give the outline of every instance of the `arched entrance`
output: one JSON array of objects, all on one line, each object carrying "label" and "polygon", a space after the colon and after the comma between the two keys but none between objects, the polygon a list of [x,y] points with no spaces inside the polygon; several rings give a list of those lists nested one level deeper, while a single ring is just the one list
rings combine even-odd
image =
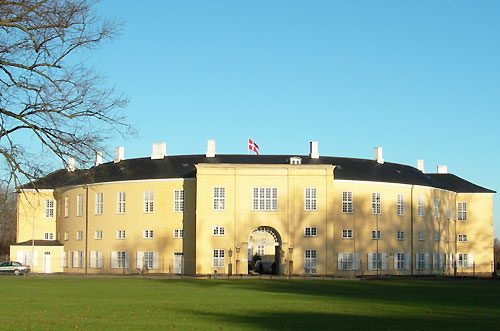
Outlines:
[{"label": "arched entrance", "polygon": [[282,242],[280,234],[274,228],[267,226],[260,226],[251,232],[248,241],[248,267],[249,273],[281,274],[283,268],[281,265],[282,249]]}]

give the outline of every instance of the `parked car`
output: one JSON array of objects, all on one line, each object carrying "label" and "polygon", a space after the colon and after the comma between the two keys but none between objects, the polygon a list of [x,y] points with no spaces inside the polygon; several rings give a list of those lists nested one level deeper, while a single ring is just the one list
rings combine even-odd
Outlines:
[{"label": "parked car", "polygon": [[7,261],[0,264],[0,272],[3,273],[12,273],[16,275],[18,275],[28,273],[31,271],[30,266],[21,264],[21,263],[13,261]]},{"label": "parked car", "polygon": [[255,271],[261,274],[269,274],[274,273],[273,266],[274,262],[272,261],[266,261],[258,260],[255,265]]}]

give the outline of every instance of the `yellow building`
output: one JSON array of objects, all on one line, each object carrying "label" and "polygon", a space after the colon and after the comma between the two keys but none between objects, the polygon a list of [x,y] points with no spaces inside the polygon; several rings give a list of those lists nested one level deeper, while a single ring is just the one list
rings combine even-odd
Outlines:
[{"label": "yellow building", "polygon": [[126,274],[139,272],[187,274],[191,275],[256,273],[328,275],[332,276],[464,274],[489,275],[493,272],[493,191],[476,185],[447,172],[446,166],[439,166],[437,173],[425,173],[420,159],[417,168],[383,161],[381,148],[376,148],[374,160],[319,156],[317,142],[311,142],[310,155],[215,155],[215,141],[209,140],[206,155],[167,156],[165,143],[153,143],[153,153],[149,158],[125,159],[123,148],[119,147],[114,161],[106,163],[97,155],[96,166],[81,171],[72,165],[67,169],[58,170],[35,183],[37,191],[31,186],[25,186],[18,196],[18,244],[11,245],[11,257],[32,265],[37,272],[100,273],[117,273]]}]

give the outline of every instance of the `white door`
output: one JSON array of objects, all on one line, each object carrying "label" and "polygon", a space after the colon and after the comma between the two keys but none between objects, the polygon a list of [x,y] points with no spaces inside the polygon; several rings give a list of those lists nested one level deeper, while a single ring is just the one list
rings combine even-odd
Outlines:
[{"label": "white door", "polygon": [[45,251],[43,257],[43,273],[51,273],[51,255],[50,251]]},{"label": "white door", "polygon": [[183,274],[183,253],[181,252],[174,252],[173,265],[174,265],[173,270],[174,274]]}]

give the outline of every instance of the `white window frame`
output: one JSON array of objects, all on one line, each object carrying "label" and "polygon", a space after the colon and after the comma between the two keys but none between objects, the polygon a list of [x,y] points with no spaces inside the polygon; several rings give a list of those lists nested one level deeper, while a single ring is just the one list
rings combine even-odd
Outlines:
[{"label": "white window frame", "polygon": [[117,230],[116,237],[116,239],[121,240],[127,239],[126,238],[126,230]]},{"label": "white window frame", "polygon": [[213,227],[212,235],[215,236],[225,236],[225,227],[223,226],[215,226],[217,227]]},{"label": "white window frame", "polygon": [[69,198],[70,197],[66,196],[64,198],[64,217],[67,218],[69,217]]},{"label": "white window frame", "polygon": [[44,240],[54,240],[54,233],[52,232],[44,232]]},{"label": "white window frame", "polygon": [[401,241],[405,240],[405,231],[399,230],[397,232],[397,240]]},{"label": "white window frame", "polygon": [[342,239],[353,239],[353,230],[351,229],[342,229]]},{"label": "white window frame", "polygon": [[155,252],[151,251],[144,251],[142,256],[143,258],[142,264],[143,268],[146,267],[150,270],[153,270],[155,265]]},{"label": "white window frame", "polygon": [[153,213],[154,211],[154,191],[152,190],[145,190],[144,193],[144,213]]},{"label": "white window frame", "polygon": [[97,230],[95,231],[95,235],[94,239],[97,240],[102,240],[103,238],[103,231],[101,230]]},{"label": "white window frame", "polygon": [[225,210],[226,202],[226,192],[225,187],[213,187],[213,204],[212,206],[214,211],[223,211]]},{"label": "white window frame", "polygon": [[126,212],[126,192],[117,192],[117,214],[125,214]]},{"label": "white window frame", "polygon": [[467,203],[465,202],[458,202],[457,205],[457,220],[460,221],[467,221]]},{"label": "white window frame", "polygon": [[381,194],[378,192],[373,192],[372,195],[372,214],[376,215],[380,215],[381,213]]},{"label": "white window frame", "polygon": [[213,249],[212,252],[212,267],[217,268],[224,268],[225,266],[225,250],[223,249]]},{"label": "white window frame", "polygon": [[304,211],[317,211],[317,189],[313,187],[306,187],[308,188],[304,188]]},{"label": "white window frame", "polygon": [[128,255],[126,251],[117,251],[116,253],[117,259],[116,264],[117,268],[124,269],[126,268],[127,262],[127,255]]},{"label": "white window frame", "polygon": [[402,194],[398,194],[397,197],[397,216],[404,216],[405,214],[405,208],[404,195]]},{"label": "white window frame", "polygon": [[305,251],[304,249],[304,273],[307,274],[316,274],[317,270],[317,250],[310,250],[306,249]]},{"label": "white window frame", "polygon": [[425,203],[424,196],[418,196],[418,208],[417,214],[418,212],[418,217],[424,217],[425,213]]},{"label": "white window frame", "polygon": [[77,231],[76,238],[76,240],[83,240],[83,231]]},{"label": "white window frame", "polygon": [[463,243],[468,242],[468,235],[466,234],[458,234],[458,241],[459,243]]},{"label": "white window frame", "polygon": [[340,253],[339,256],[341,255],[341,260],[340,264],[341,268],[340,270],[354,270],[354,254],[351,252],[342,252],[344,253]]},{"label": "white window frame", "polygon": [[464,269],[473,268],[474,264],[474,261],[473,254],[467,253],[457,253],[456,261],[457,267],[458,268],[460,269]]},{"label": "white window frame", "polygon": [[434,218],[437,219],[439,218],[439,201],[437,197],[434,197]]},{"label": "white window frame", "polygon": [[68,241],[69,237],[69,232],[67,231],[65,231],[64,236],[64,240],[67,241]]},{"label": "white window frame", "polygon": [[260,256],[265,256],[265,246],[263,245],[258,245],[257,248],[257,255]]},{"label": "white window frame", "polygon": [[434,231],[433,234],[433,238],[434,242],[440,242],[440,233],[438,231]]},{"label": "white window frame", "polygon": [[76,207],[76,216],[83,216],[83,196],[82,194],[78,194],[77,196]]},{"label": "white window frame", "polygon": [[423,231],[419,231],[418,234],[418,240],[421,241],[425,241],[425,236]]},{"label": "white window frame", "polygon": [[103,193],[101,192],[95,194],[95,215],[102,215],[103,213]]},{"label": "white window frame", "polygon": [[181,190],[174,190],[174,212],[184,212],[184,191],[183,189]]},{"label": "white window frame", "polygon": [[53,199],[48,198],[44,199],[44,217],[47,218],[53,218],[54,216],[55,200]]},{"label": "white window frame", "polygon": [[353,213],[353,195],[352,191],[346,191],[342,192],[342,213]]},{"label": "white window frame", "polygon": [[317,227],[305,227],[304,230],[304,237],[316,237],[318,232],[317,229]]},{"label": "white window frame", "polygon": [[84,252],[82,251],[73,251],[73,268],[83,268],[84,256]]},{"label": "white window frame", "polygon": [[[383,257],[382,258],[382,253],[378,253],[374,252],[376,253],[368,253],[371,254],[371,266],[369,266],[369,270],[378,270],[382,270],[383,265],[382,261]],[[378,266],[378,269],[377,268]]]},{"label": "white window frame", "polygon": [[443,254],[439,253],[433,253],[432,257],[433,261],[432,269],[435,270],[442,270],[443,266]]},{"label": "white window frame", "polygon": [[372,230],[372,234],[371,239],[374,240],[381,240],[381,232],[380,228],[379,230],[374,229],[376,230]]},{"label": "white window frame", "polygon": [[394,261],[395,259],[394,265],[394,269],[397,270],[406,270],[407,262],[408,255],[405,253],[394,253]]},{"label": "white window frame", "polygon": [[184,229],[174,229],[173,232],[173,238],[178,239],[183,239],[184,237]]},{"label": "white window frame", "polygon": [[146,230],[144,230],[143,233],[143,239],[153,239],[154,237],[154,230],[150,229]]},{"label": "white window frame", "polygon": [[426,254],[424,253],[416,253],[416,269],[419,270],[424,270],[428,269],[426,265],[426,257],[425,259]]},{"label": "white window frame", "polygon": [[94,269],[99,269],[103,268],[103,256],[102,251],[90,251],[89,254],[89,267]]},{"label": "white window frame", "polygon": [[278,189],[275,187],[253,187],[252,190],[252,211],[278,211]]}]

